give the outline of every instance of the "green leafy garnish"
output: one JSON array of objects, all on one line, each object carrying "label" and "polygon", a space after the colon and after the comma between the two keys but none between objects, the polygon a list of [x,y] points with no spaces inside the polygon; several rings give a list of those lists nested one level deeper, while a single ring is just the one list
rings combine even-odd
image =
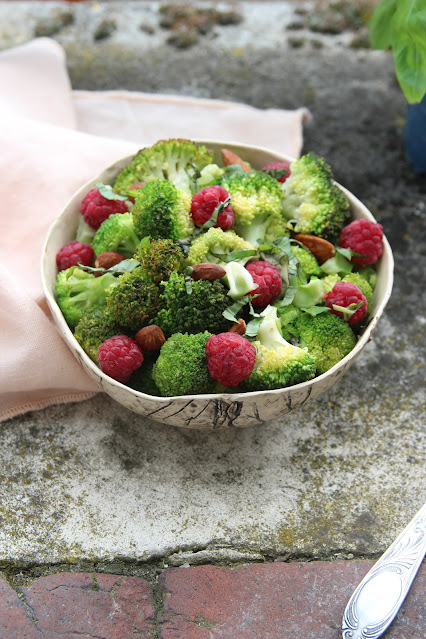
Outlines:
[{"label": "green leafy garnish", "polygon": [[215,208],[210,218],[203,224],[198,228],[203,229],[207,229],[212,227],[216,225],[217,223],[219,213],[223,212],[226,207],[230,204],[230,196],[223,201],[219,202]]},{"label": "green leafy garnish", "polygon": [[349,321],[349,320],[353,315],[356,311],[364,305],[364,302],[360,302],[358,303],[354,303],[350,304],[346,307],[345,307],[338,305],[333,304],[332,306],[333,310],[340,312],[343,314],[343,318],[345,321]]},{"label": "green leafy garnish", "polygon": [[236,250],[229,253],[223,258],[226,263],[228,263],[234,261],[238,261],[247,257],[256,256],[257,254],[257,250],[251,249],[242,249],[240,250]]},{"label": "green leafy garnish", "polygon": [[249,301],[252,297],[247,295],[238,299],[231,305],[223,311],[222,315],[227,319],[234,322],[238,321],[237,315],[241,310]]},{"label": "green leafy garnish", "polygon": [[263,317],[259,316],[257,316],[248,322],[246,326],[246,330],[244,335],[248,337],[256,337],[258,333],[259,329],[260,326],[263,320]]},{"label": "green leafy garnish", "polygon": [[103,197],[109,200],[115,200],[126,201],[128,198],[115,193],[110,185],[106,185],[100,182],[99,182],[95,184],[95,185],[98,190]]},{"label": "green leafy garnish", "polygon": [[312,316],[315,316],[326,312],[330,312],[330,308],[326,306],[310,306],[312,307],[304,308],[299,309],[307,313]]},{"label": "green leafy garnish", "polygon": [[141,265],[139,261],[132,258],[123,260],[118,263],[107,269],[102,267],[93,267],[84,265],[80,263],[78,265],[81,269],[94,274],[98,273],[103,274],[107,272],[112,273],[115,275],[120,275],[126,272],[131,272],[140,267]]}]

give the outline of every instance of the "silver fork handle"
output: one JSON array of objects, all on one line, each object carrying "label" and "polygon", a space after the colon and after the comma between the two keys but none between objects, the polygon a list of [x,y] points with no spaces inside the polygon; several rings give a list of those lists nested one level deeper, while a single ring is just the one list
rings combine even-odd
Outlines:
[{"label": "silver fork handle", "polygon": [[426,503],[397,538],[374,565],[357,587],[349,601],[344,613],[342,627],[342,639],[377,639],[391,624],[407,594],[426,552]]}]

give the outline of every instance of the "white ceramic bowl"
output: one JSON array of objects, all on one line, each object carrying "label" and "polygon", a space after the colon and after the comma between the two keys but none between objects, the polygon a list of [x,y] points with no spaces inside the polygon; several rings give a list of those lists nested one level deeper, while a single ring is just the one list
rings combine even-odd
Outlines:
[{"label": "white ceramic bowl", "polygon": [[[353,350],[337,364],[325,373],[311,380],[294,386],[276,390],[226,394],[211,394],[164,397],[151,396],[137,391],[105,375],[85,353],[75,339],[56,302],[54,292],[57,273],[56,253],[65,244],[74,239],[80,215],[79,209],[82,198],[97,182],[110,184],[121,169],[131,160],[130,156],[118,161],[79,189],[50,227],[44,248],[41,265],[43,288],[54,319],[65,341],[88,375],[99,385],[99,389],[104,391],[119,403],[134,412],[162,423],[185,428],[202,429],[238,428],[260,424],[296,409],[315,398],[334,385],[353,363],[368,342],[390,297],[393,281],[393,258],[389,243],[384,238],[384,252],[377,265],[378,281],[374,294],[369,323]],[[196,140],[214,151],[216,160],[220,162],[220,149],[227,147],[258,169],[273,161],[291,162],[293,158],[256,146],[206,140]],[[375,221],[368,209],[352,193],[338,185],[350,201],[352,218],[365,218]]]}]

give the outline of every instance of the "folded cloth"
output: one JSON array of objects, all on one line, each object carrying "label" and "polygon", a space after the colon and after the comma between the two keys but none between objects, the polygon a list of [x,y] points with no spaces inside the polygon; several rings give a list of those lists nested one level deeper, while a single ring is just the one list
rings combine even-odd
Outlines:
[{"label": "folded cloth", "polygon": [[67,73],[64,51],[56,42],[47,38],[38,38],[26,44],[0,53],[0,175],[0,353],[0,421],[33,410],[38,410],[50,405],[87,399],[101,390],[85,373],[57,331],[43,295],[39,266],[44,240],[50,225],[75,190],[111,163],[161,139],[176,137],[227,140],[256,144],[297,156],[301,151],[303,124],[309,113],[303,108],[292,111],[273,109],[260,110],[243,104],[178,96],[124,91],[93,92],[73,91]]}]

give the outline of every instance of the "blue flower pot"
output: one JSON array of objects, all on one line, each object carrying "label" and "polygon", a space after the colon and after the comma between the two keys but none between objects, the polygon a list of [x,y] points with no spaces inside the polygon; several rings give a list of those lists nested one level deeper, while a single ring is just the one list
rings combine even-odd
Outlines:
[{"label": "blue flower pot", "polygon": [[426,94],[420,103],[408,106],[406,117],[405,134],[405,144],[406,156],[408,160],[412,165],[416,173],[426,173]]}]

